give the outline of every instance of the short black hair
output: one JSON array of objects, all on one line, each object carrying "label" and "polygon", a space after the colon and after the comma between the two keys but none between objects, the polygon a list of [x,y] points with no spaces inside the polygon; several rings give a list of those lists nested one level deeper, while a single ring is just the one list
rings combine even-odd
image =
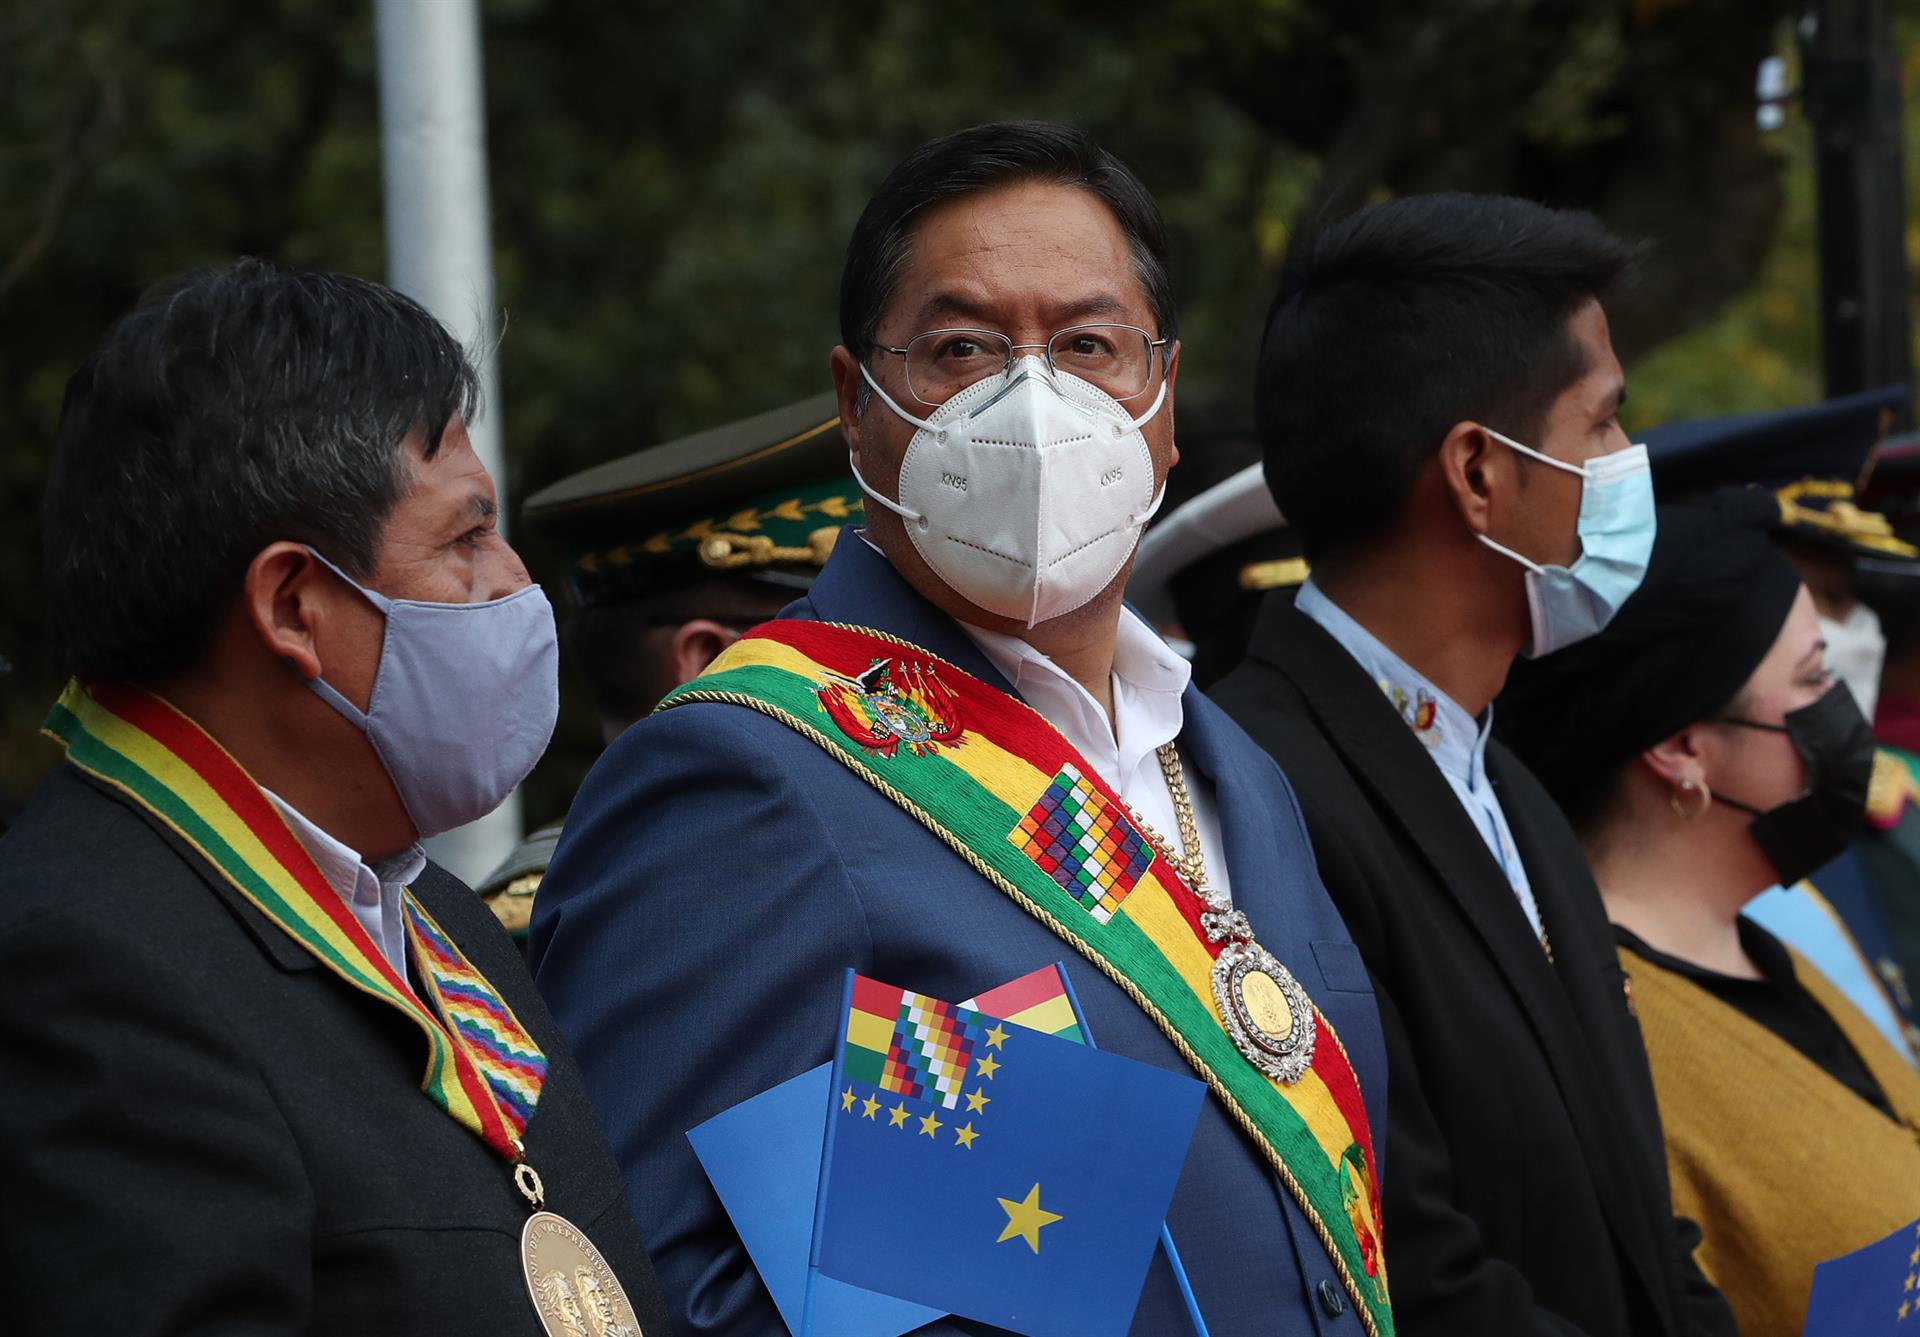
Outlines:
[{"label": "short black hair", "polygon": [[1586,212],[1558,210],[1513,197],[1437,193],[1368,206],[1302,239],[1290,251],[1268,316],[1258,364],[1255,408],[1268,484],[1314,563],[1338,557],[1385,533],[1400,518],[1418,475],[1455,424],[1477,420],[1531,446],[1554,400],[1586,370],[1567,323],[1584,303],[1601,297],[1625,278],[1636,252]]},{"label": "short black hair", "polygon": [[359,579],[371,575],[387,518],[411,480],[403,441],[417,430],[431,459],[453,414],[474,415],[479,379],[457,339],[419,304],[377,283],[337,274],[291,272],[251,259],[191,272],[150,292],[114,327],[68,382],[44,502],[44,575],[56,652],[65,672],[145,683],[193,668],[203,656],[254,555],[276,539],[307,543]]},{"label": "short black hair", "polygon": [[862,361],[873,353],[881,314],[897,287],[919,213],[942,202],[1002,186],[1031,181],[1054,182],[1084,189],[1108,206],[1125,235],[1137,273],[1159,328],[1151,333],[1168,340],[1177,337],[1176,314],[1168,268],[1168,241],[1164,221],[1150,192],[1128,166],[1076,127],[1049,121],[1016,121],[979,125],[927,142],[895,166],[872,196],[856,224],[847,249],[840,291],[841,342]]},{"label": "short black hair", "polygon": [[742,631],[770,620],[798,596],[799,591],[740,575],[714,574],[682,584],[668,585],[633,599],[579,606],[566,623],[566,647],[590,690],[597,712],[605,719],[631,723],[645,717],[677,683],[663,659],[676,631],[687,622],[705,618]]}]

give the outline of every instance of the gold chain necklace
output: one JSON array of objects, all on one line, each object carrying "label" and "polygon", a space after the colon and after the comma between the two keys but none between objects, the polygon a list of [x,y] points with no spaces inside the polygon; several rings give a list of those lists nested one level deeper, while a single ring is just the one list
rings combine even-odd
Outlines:
[{"label": "gold chain necklace", "polygon": [[1176,744],[1172,740],[1155,749],[1173,805],[1184,852],[1178,853],[1130,804],[1128,810],[1147,839],[1206,907],[1199,921],[1209,943],[1220,944],[1212,972],[1213,991],[1224,1027],[1237,1048],[1258,1070],[1284,1083],[1298,1082],[1311,1065],[1317,1034],[1316,1012],[1304,989],[1283,964],[1255,942],[1247,914],[1232,907],[1224,894],[1209,887],[1194,809]]},{"label": "gold chain necklace", "polygon": [[1174,867],[1188,887],[1211,905],[1216,897],[1207,884],[1205,858],[1189,793],[1185,780],[1183,765],[1174,742],[1170,741],[1156,748],[1156,755],[1174,807],[1178,832],[1183,850],[1178,852],[1132,804],[1127,805],[1129,812],[1152,844]]}]

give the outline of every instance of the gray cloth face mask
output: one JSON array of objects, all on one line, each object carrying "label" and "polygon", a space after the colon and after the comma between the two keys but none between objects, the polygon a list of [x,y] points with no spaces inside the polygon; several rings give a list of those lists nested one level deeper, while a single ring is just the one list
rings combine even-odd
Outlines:
[{"label": "gray cloth face mask", "polygon": [[363,712],[322,677],[309,680],[309,687],[368,736],[420,837],[435,836],[491,813],[530,772],[550,742],[558,717],[558,638],[552,607],[538,583],[502,598],[478,603],[447,603],[391,598],[362,586],[310,546],[307,551],[385,614],[385,634],[368,709]]}]

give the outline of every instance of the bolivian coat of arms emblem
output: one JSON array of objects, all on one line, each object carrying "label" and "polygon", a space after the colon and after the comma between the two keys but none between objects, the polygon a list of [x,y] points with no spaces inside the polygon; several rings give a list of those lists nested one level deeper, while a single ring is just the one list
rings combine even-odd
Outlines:
[{"label": "bolivian coat of arms emblem", "polygon": [[854,678],[831,672],[815,695],[840,731],[865,750],[890,758],[904,745],[913,755],[925,755],[961,741],[964,733],[958,699],[939,678],[934,665],[901,657],[875,659],[869,668]]}]

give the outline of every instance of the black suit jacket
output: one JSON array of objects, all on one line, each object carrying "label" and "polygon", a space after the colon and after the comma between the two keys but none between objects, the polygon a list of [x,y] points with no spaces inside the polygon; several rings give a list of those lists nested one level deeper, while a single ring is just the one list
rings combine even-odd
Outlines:
[{"label": "black suit jacket", "polygon": [[1549,961],[1501,870],[1437,767],[1377,686],[1332,636],[1282,598],[1268,600],[1244,663],[1214,689],[1215,699],[1276,758],[1297,788],[1322,876],[1372,974],[1388,1047],[1390,1083],[1383,1234],[1402,1337],[1634,1337],[1734,1333],[1733,1316],[1691,1260],[1698,1230],[1672,1216],[1663,1147],[1648,1066],[1600,899],[1581,849],[1552,800],[1510,752],[1491,743],[1486,762],[1554,947]]},{"label": "black suit jacket", "polygon": [[[184,841],[118,792],[63,764],[0,845],[0,1143],[7,1149],[0,1212],[0,1323],[8,1333],[454,1335],[541,1333],[522,1275],[517,1237],[529,1211],[501,1159],[420,1093],[426,1046],[415,1025],[388,1005],[354,991],[236,893]],[[580,1076],[511,943],[482,903],[452,876],[432,866],[413,886],[422,904],[493,984],[547,1053],[551,1068],[524,1142],[553,1209],[585,1229],[622,1280],[650,1337],[669,1331],[652,1272]]]}]

